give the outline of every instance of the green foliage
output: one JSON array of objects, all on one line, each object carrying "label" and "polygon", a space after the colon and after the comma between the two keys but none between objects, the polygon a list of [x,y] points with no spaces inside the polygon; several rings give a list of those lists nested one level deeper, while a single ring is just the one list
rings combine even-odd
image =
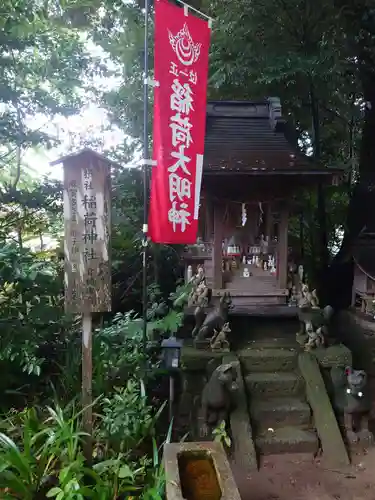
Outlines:
[{"label": "green foliage", "polygon": [[[361,93],[357,73],[347,46],[340,11],[334,3],[323,0],[317,3],[310,0],[256,0],[251,2],[235,0],[230,9],[220,0],[200,1],[199,8],[212,15],[215,20],[212,36],[208,96],[215,99],[255,99],[270,95],[280,96],[284,116],[288,118],[291,141],[297,143],[302,151],[316,154],[317,160],[328,166],[347,166],[351,176],[355,174],[358,162],[357,154],[362,116],[360,106]],[[119,84],[115,89],[98,94],[99,100],[109,112],[113,121],[134,139],[134,150],[138,148],[142,135],[142,96],[143,20],[139,2],[130,2],[120,5],[107,1],[102,1],[103,16],[91,26],[90,37],[100,45],[119,66],[117,74]],[[325,190],[328,207],[318,204],[315,193],[308,199],[303,192],[296,199],[297,213],[302,212],[309,229],[302,242],[305,264],[313,269],[318,267],[323,257],[320,245],[322,232],[326,233],[329,249],[336,246],[338,225],[342,226],[349,196],[350,182],[342,187],[337,197],[332,189]],[[316,104],[319,129],[313,129],[313,113]],[[152,49],[149,62],[152,67]],[[323,212],[329,215],[325,219]]]},{"label": "green foliage", "polygon": [[43,259],[39,259],[27,249],[21,249],[15,244],[5,244],[0,249],[0,313],[1,329],[0,360],[16,361],[21,368],[29,374],[40,374],[43,359],[39,354],[39,350],[47,340],[49,336],[58,335],[63,328],[68,324],[63,314],[63,305],[61,271],[61,264]]},{"label": "green foliage", "polygon": [[214,442],[218,442],[223,443],[226,447],[230,448],[232,443],[231,439],[227,432],[226,425],[226,423],[223,419],[223,421],[219,423],[217,427],[213,429],[212,434],[214,438]]},{"label": "green foliage", "polygon": [[112,385],[119,381],[125,381],[132,375],[139,375],[142,367],[145,361],[144,352],[141,345],[142,333],[140,322],[133,318],[131,312],[124,315],[118,313],[110,324],[106,327],[96,331],[93,338],[93,358],[97,361],[93,366],[93,382],[96,393],[99,394]]},{"label": "green foliage", "polygon": [[[117,172],[113,187],[112,236],[113,288],[113,302],[115,310],[123,312],[131,310],[141,313],[142,283],[142,235],[143,213],[143,180],[141,171],[137,169],[125,169]],[[177,279],[181,277],[180,246],[157,245],[150,244],[148,253],[147,266],[147,281],[150,292],[150,301],[155,286],[159,294],[157,302],[161,302],[161,298],[166,298],[175,288]]]},{"label": "green foliage", "polygon": [[[2,405],[10,404],[11,391],[18,392],[17,404],[21,406],[51,399],[51,383],[59,400],[68,401],[80,393],[80,321],[66,316],[63,310],[62,266],[54,252],[33,252],[25,248],[32,239],[39,238],[41,251],[46,235],[60,239],[62,227],[62,185],[38,180],[24,158],[30,147],[51,147],[56,141],[43,125],[58,115],[67,116],[79,111],[87,100],[93,99],[109,113],[110,126],[118,126],[127,136],[122,146],[108,153],[122,164],[133,163],[142,141],[143,115],[143,14],[140,2],[100,0],[89,3],[75,0],[53,3],[5,0],[0,7],[0,116],[0,320],[1,324],[0,353]],[[139,169],[122,168],[113,172],[112,246],[114,319],[110,315],[93,318],[97,326],[93,338],[94,395],[106,394],[98,406],[95,432],[96,452],[94,468],[87,470],[83,464],[81,414],[72,408],[45,408],[40,415],[29,409],[8,418],[0,442],[0,489],[9,488],[26,500],[40,491],[57,500],[89,498],[100,500],[133,493],[148,498],[161,498],[164,482],[155,435],[156,413],[141,384],[145,363],[154,371],[158,363],[143,352],[141,310],[142,268],[143,178]],[[209,96],[216,99],[254,99],[268,95],[280,96],[284,114],[297,132],[295,139],[303,152],[313,152],[324,165],[349,165],[352,178],[338,189],[326,188],[326,232],[331,252],[340,243],[339,230],[346,227],[344,221],[352,180],[358,169],[363,92],[375,110],[375,104],[363,88],[373,89],[374,36],[372,6],[367,2],[328,1],[296,0],[234,0],[229,7],[220,0],[208,0],[195,5],[215,17],[211,49]],[[147,334],[155,339],[176,333],[182,323],[182,309],[190,290],[183,285],[175,291],[181,272],[179,247],[150,244],[147,261],[148,289]],[[290,227],[290,241],[303,255],[310,274],[319,262],[320,223],[317,193],[298,194]],[[104,89],[92,79],[97,74],[114,77],[119,84],[111,90]],[[105,52],[101,62],[87,50],[86,39],[98,44]],[[219,426],[214,438],[227,442],[225,426]],[[318,130],[312,126],[314,109],[318,115]],[[365,151],[368,165],[373,165],[371,153]],[[6,489],[1,498],[15,498]]]},{"label": "green foliage", "polygon": [[113,395],[109,398],[105,398],[102,402],[102,427],[103,431],[102,435],[105,441],[109,442],[113,448],[122,453],[128,454],[133,450],[138,448],[146,436],[152,434],[156,422],[164,408],[165,404],[155,413],[146,396],[145,388],[142,380],[129,379],[125,387],[115,388]]},{"label": "green foliage", "polygon": [[[136,409],[138,419],[149,424],[140,425],[135,429],[138,440],[149,440],[153,451],[152,458],[142,455],[137,455],[137,450],[133,447],[120,452],[110,447],[107,438],[109,432],[113,430],[113,425],[109,420],[112,415],[115,419],[118,430],[127,429],[128,418],[125,411],[122,416],[125,421],[121,421],[121,410],[124,410],[123,392],[119,391],[112,398],[106,398],[103,403],[104,417],[97,419],[95,434],[101,442],[100,454],[96,455],[92,469],[86,466],[83,454],[83,442],[86,436],[81,429],[81,420],[82,412],[77,412],[73,404],[64,409],[58,406],[45,408],[40,416],[35,409],[26,409],[21,412],[13,412],[1,424],[2,432],[0,436],[0,489],[3,499],[21,498],[25,500],[34,500],[38,498],[55,498],[61,500],[82,500],[86,498],[101,500],[120,498],[123,494],[127,498],[132,494],[143,495],[143,498],[160,498],[164,485],[164,478],[156,442],[152,435],[157,414],[152,416],[150,407],[131,401],[128,408],[131,412]],[[128,385],[127,394],[133,393],[140,402],[143,397]],[[137,426],[135,415],[133,414],[133,424]],[[160,496],[151,496],[155,493]]]}]

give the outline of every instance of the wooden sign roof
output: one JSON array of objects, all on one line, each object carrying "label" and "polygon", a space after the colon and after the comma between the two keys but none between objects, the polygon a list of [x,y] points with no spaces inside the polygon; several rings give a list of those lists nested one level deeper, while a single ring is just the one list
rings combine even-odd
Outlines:
[{"label": "wooden sign roof", "polygon": [[234,174],[263,175],[276,174],[330,176],[343,174],[341,169],[325,167],[316,163],[313,159],[301,153],[288,135],[286,123],[281,114],[281,107],[279,98],[269,98],[262,101],[255,102],[247,101],[208,101],[207,113],[204,170],[205,174],[219,175]]},{"label": "wooden sign roof", "polygon": [[121,169],[121,165],[111,160],[99,153],[89,148],[85,148],[75,152],[71,153],[51,162],[50,161],[50,166],[55,166],[62,163],[67,164],[79,162],[80,160],[84,161],[88,159],[94,158],[104,163]]}]

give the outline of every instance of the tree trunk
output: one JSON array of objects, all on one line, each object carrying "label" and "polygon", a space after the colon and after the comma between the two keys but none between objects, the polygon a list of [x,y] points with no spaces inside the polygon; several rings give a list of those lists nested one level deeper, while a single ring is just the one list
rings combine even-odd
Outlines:
[{"label": "tree trunk", "polygon": [[304,215],[302,211],[299,216],[299,232],[300,252],[300,258],[303,263],[305,253],[304,250]]},{"label": "tree trunk", "polygon": [[23,244],[22,231],[22,227],[18,227],[17,230],[17,237],[18,243],[21,249],[22,247],[23,249]]},{"label": "tree trunk", "polygon": [[[326,303],[326,297],[321,296],[326,289],[325,280],[329,263],[328,241],[327,234],[326,211],[326,206],[325,193],[323,184],[319,182],[317,189],[317,206],[316,219],[318,223],[317,226],[317,237],[316,239],[318,247],[317,251],[318,259],[317,279],[319,286],[319,296],[322,303]],[[317,162],[320,162],[321,158],[320,127],[319,104],[315,94],[314,83],[311,80],[310,89],[310,99],[312,120],[314,157]]]}]

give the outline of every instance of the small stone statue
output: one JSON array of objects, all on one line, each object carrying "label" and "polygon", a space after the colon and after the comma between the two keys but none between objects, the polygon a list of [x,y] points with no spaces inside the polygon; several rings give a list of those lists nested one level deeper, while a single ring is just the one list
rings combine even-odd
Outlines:
[{"label": "small stone statue", "polygon": [[227,339],[227,333],[228,335],[231,331],[229,324],[229,322],[225,323],[220,331],[214,331],[214,335],[210,341],[210,346],[213,352],[214,351],[221,351],[225,352],[230,350],[229,347],[229,343]]},{"label": "small stone statue", "polygon": [[217,307],[206,315],[204,310],[202,307],[198,306],[195,311],[195,318],[196,324],[192,334],[196,341],[202,341],[209,338],[212,338],[215,330],[220,331],[228,320],[229,311],[232,307],[232,301],[229,293],[225,292],[221,299],[218,307]]},{"label": "small stone statue", "polygon": [[331,322],[334,312],[333,308],[328,304],[324,309],[309,307],[300,307],[299,313],[300,329],[297,333],[297,341],[300,343],[305,344],[305,349],[310,350],[316,347],[326,347],[334,344],[338,341],[333,337],[332,332]]},{"label": "small stone statue", "polygon": [[246,266],[243,270],[243,277],[246,278],[250,277],[250,273],[248,268]]},{"label": "small stone statue", "polygon": [[270,255],[268,257],[268,268],[271,274],[276,274],[276,269],[275,260],[274,256]]},{"label": "small stone statue", "polygon": [[314,329],[312,322],[307,322],[306,327],[307,341],[304,346],[305,351],[309,352],[310,351],[315,348],[320,347],[324,347],[325,345],[325,340],[322,329],[321,327],[315,330]]},{"label": "small stone statue", "polygon": [[299,306],[301,309],[304,308],[309,308],[318,309],[319,307],[319,302],[315,288],[311,293],[307,284],[302,284],[301,288],[301,292],[299,302]]},{"label": "small stone statue", "polygon": [[298,304],[298,296],[297,287],[294,285],[292,285],[290,295],[289,304],[288,304],[290,307],[295,306],[295,308]]},{"label": "small stone statue", "polygon": [[188,283],[191,282],[193,276],[193,272],[192,267],[190,264],[187,269],[187,281]]},{"label": "small stone statue", "polygon": [[205,273],[203,265],[199,265],[197,268],[197,272],[193,277],[191,281],[192,281],[193,286],[198,286],[205,278]]},{"label": "small stone statue", "polygon": [[199,266],[197,274],[192,278],[190,282],[192,283],[193,287],[189,296],[188,301],[188,307],[194,306],[207,307],[210,299],[209,294],[210,294],[210,290],[206,283],[206,280],[203,266]]},{"label": "small stone statue", "polygon": [[360,440],[368,445],[373,443],[374,438],[369,429],[369,419],[371,407],[371,399],[369,391],[367,375],[364,370],[355,370],[350,367],[344,368],[331,368],[331,377],[335,392],[334,403],[337,409],[343,411],[344,417],[345,432],[349,443],[355,444]]},{"label": "small stone statue", "polygon": [[202,392],[201,405],[202,416],[205,424],[203,430],[204,435],[208,434],[209,427],[213,428],[218,425],[223,421],[227,421],[233,406],[233,393],[238,390],[237,377],[237,371],[234,365],[230,364],[223,364],[217,367],[204,387]]},{"label": "small stone statue", "polygon": [[209,304],[209,294],[210,290],[205,281],[204,280],[197,288],[197,296],[196,305],[202,307],[207,307]]}]

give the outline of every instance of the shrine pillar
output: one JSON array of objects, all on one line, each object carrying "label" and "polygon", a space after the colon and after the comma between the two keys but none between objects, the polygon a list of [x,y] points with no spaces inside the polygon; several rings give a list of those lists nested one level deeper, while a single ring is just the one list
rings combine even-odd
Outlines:
[{"label": "shrine pillar", "polygon": [[212,199],[210,196],[206,195],[205,197],[205,201],[204,205],[205,209],[205,231],[204,238],[205,242],[211,242],[214,232],[214,208],[213,204]]},{"label": "shrine pillar", "polygon": [[213,275],[213,289],[221,289],[223,285],[222,262],[222,254],[223,228],[223,216],[224,214],[222,205],[221,207],[216,201],[213,206],[213,221],[214,231],[212,255]]},{"label": "shrine pillar", "polygon": [[273,232],[273,223],[274,225],[272,210],[272,206],[270,202],[266,204],[266,221],[265,236],[269,244],[271,243],[271,239]]},{"label": "shrine pillar", "polygon": [[280,289],[286,289],[287,287],[288,244],[288,222],[289,212],[287,206],[281,206],[280,215],[280,221],[278,225],[278,263],[277,268],[278,282]]}]

